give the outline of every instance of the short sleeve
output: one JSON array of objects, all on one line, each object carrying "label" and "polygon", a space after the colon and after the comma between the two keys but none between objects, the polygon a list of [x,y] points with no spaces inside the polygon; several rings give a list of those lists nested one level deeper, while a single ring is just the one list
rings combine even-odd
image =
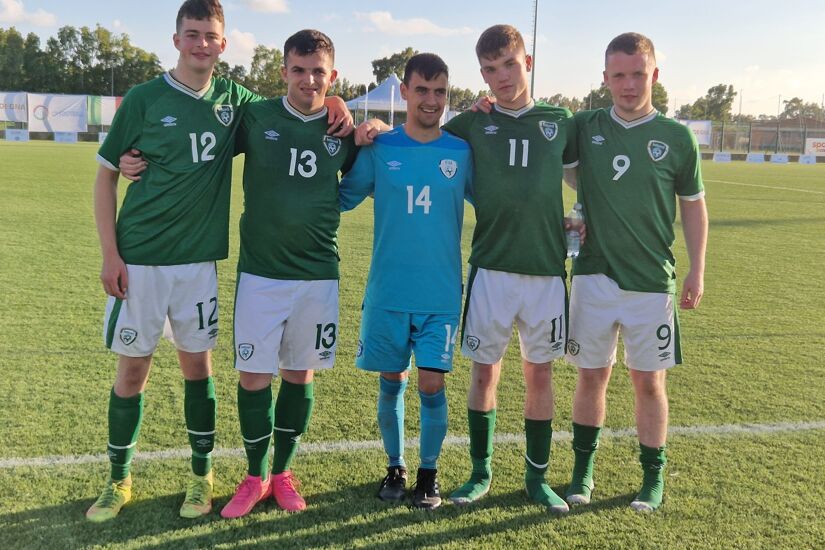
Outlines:
[{"label": "short sleeve", "polygon": [[138,141],[143,131],[145,115],[145,107],[139,95],[135,93],[133,88],[124,98],[113,119],[111,127],[103,143],[99,148],[97,158],[101,164],[115,171],[119,171],[119,160],[121,155],[133,147]]},{"label": "short sleeve", "polygon": [[374,192],[375,182],[374,151],[375,144],[371,146],[361,147],[351,170],[348,171],[340,183],[339,192],[340,210],[345,211],[352,210],[357,206],[369,195]]}]

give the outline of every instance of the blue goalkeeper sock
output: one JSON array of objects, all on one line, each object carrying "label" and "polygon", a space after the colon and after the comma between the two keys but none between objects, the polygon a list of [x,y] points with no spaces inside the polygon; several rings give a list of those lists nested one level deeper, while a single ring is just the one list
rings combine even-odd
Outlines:
[{"label": "blue goalkeeper sock", "polygon": [[433,394],[425,394],[419,390],[419,395],[421,404],[420,413],[420,468],[429,469],[437,469],[437,462],[448,427],[448,408],[445,389],[443,388]]},{"label": "blue goalkeeper sock", "polygon": [[385,451],[388,456],[388,465],[406,467],[404,459],[404,422],[405,414],[404,393],[408,383],[407,379],[399,381],[389,380],[379,376],[379,391],[377,411],[377,417]]}]

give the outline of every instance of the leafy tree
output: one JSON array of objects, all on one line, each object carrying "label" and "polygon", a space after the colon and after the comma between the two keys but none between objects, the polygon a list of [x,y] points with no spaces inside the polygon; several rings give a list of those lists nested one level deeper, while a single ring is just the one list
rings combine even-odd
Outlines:
[{"label": "leafy tree", "polygon": [[583,97],[582,102],[582,108],[585,109],[609,108],[613,103],[612,98],[608,87],[603,82],[599,88],[591,90],[588,94]]},{"label": "leafy tree", "polygon": [[473,92],[471,89],[462,89],[457,87],[451,86],[449,90],[449,101],[448,110],[463,111],[468,110],[481,97],[486,94],[484,91]]},{"label": "leafy tree", "polygon": [[785,108],[779,117],[786,120],[793,119],[810,119],[821,120],[825,114],[821,106],[816,103],[805,103],[800,97],[795,97],[791,99],[783,101]]},{"label": "leafy tree", "polygon": [[404,69],[408,60],[419,52],[408,47],[402,51],[383,58],[372,60],[373,72],[378,83],[383,82],[391,74],[396,74],[399,79],[403,79]]},{"label": "leafy tree", "polygon": [[246,86],[256,93],[266,97],[275,97],[285,95],[287,91],[287,86],[280,73],[280,68],[283,64],[283,54],[276,48],[269,48],[263,45],[257,45],[254,51],[249,73],[246,82]]},{"label": "leafy tree", "polygon": [[682,119],[724,121],[732,121],[732,106],[737,92],[735,92],[732,85],[719,84],[710,88],[705,96],[697,99],[693,104],[684,104],[677,110],[676,117]]},{"label": "leafy tree", "polygon": [[24,67],[24,52],[25,46],[23,36],[13,27],[6,31],[0,30],[0,82],[2,82],[4,88],[22,90]]},{"label": "leafy tree", "polygon": [[585,108],[587,105],[583,105],[583,101],[575,97],[569,98],[560,93],[558,93],[552,96],[540,98],[540,101],[553,105],[566,108],[573,112],[576,112]]},{"label": "leafy tree", "polygon": [[662,84],[658,81],[653,84],[652,91],[652,103],[654,108],[663,114],[667,114],[668,108],[668,95],[666,90]]}]

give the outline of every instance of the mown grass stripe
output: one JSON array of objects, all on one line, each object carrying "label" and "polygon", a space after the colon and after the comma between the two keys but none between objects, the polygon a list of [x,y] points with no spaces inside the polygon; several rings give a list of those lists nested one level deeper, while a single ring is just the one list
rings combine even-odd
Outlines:
[{"label": "mown grass stripe", "polygon": [[[813,430],[825,430],[825,420],[806,422],[787,422],[768,424],[740,424],[685,426],[673,426],[669,428],[669,435],[698,436],[741,436],[762,435]],[[58,455],[38,457],[0,459],[0,469],[7,469],[31,467],[53,467],[108,462],[108,457],[104,453],[94,455]],[[340,453],[383,448],[381,440],[350,441],[349,440],[301,443],[299,454]],[[163,460],[188,458],[191,454],[190,448],[181,448],[159,451],[139,452],[134,456],[139,460]],[[518,433],[497,434],[494,441],[498,444],[508,444],[521,443],[524,439],[524,434]],[[212,453],[212,457],[245,457],[243,448],[217,448]],[[637,431],[632,428],[615,430],[602,430],[602,437],[616,438],[635,437]],[[444,446],[468,446],[470,440],[465,436],[450,435],[445,438]],[[572,433],[564,431],[554,431],[553,436],[554,441],[572,441]],[[418,439],[408,439],[405,444],[409,448],[418,448]]]},{"label": "mown grass stripe", "polygon": [[720,183],[733,185],[753,187],[769,189],[773,190],[792,191],[815,194],[825,195],[824,191],[810,190],[789,187],[764,185],[748,183],[723,180],[708,179],[704,179],[705,182],[716,183]]}]

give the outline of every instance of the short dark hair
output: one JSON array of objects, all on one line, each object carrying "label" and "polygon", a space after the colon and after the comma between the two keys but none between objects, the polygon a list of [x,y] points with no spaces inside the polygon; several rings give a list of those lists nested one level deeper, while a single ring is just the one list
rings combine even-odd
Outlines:
[{"label": "short dark hair", "polygon": [[284,65],[286,65],[288,56],[292,52],[298,55],[303,56],[310,55],[317,52],[327,52],[334,63],[335,51],[333,41],[325,34],[317,30],[311,29],[305,29],[295,33],[286,40],[283,53],[284,57]]},{"label": "short dark hair", "polygon": [[651,40],[647,37],[639,33],[631,32],[621,34],[613,39],[608,45],[605,52],[605,64],[607,61],[607,57],[611,54],[621,52],[629,55],[633,55],[639,53],[644,54],[648,54],[655,64],[655,49]]},{"label": "short dark hair", "polygon": [[479,38],[476,45],[476,53],[478,58],[496,59],[501,55],[503,51],[512,47],[520,48],[526,53],[523,37],[519,31],[513,26],[504,24],[492,26],[484,31]]},{"label": "short dark hair", "polygon": [[404,84],[408,85],[413,73],[417,73],[427,81],[431,80],[443,73],[449,80],[449,71],[447,65],[438,55],[431,53],[419,53],[410,58],[407,62],[405,67],[403,79]]},{"label": "short dark hair", "polygon": [[184,18],[199,20],[215,19],[220,22],[222,26],[225,24],[223,9],[219,0],[186,0],[181,6],[178,12],[176,20],[176,30],[180,31],[181,25]]}]

